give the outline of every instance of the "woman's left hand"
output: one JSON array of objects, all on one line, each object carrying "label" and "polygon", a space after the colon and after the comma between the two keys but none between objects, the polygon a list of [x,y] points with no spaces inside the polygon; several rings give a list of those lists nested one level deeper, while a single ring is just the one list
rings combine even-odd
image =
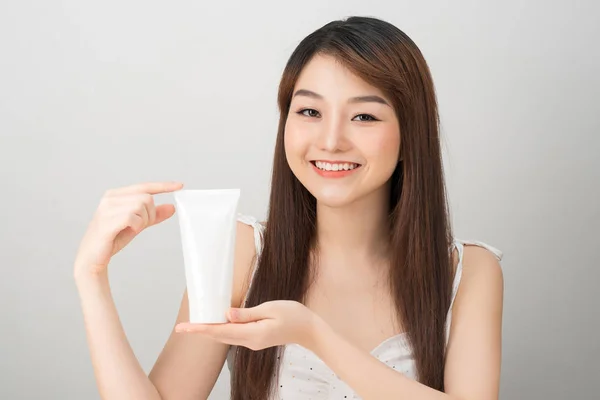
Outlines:
[{"label": "woman's left hand", "polygon": [[176,332],[183,332],[204,334],[222,343],[241,346],[256,350],[260,350],[270,347],[292,343],[298,344],[309,349],[313,346],[315,338],[315,327],[319,319],[316,314],[302,304],[295,301],[278,300],[266,302],[258,306],[250,308],[231,308],[228,313],[229,323],[214,324],[181,323],[176,326]]}]

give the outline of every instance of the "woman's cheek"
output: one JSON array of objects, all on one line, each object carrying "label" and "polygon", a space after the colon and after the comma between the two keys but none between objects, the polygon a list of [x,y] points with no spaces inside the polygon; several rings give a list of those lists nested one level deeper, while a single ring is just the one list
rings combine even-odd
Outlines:
[{"label": "woman's cheek", "polygon": [[286,150],[288,152],[288,156],[298,156],[302,157],[308,146],[308,139],[309,137],[308,132],[304,132],[303,129],[293,122],[289,122],[286,126],[285,131],[284,141]]},{"label": "woman's cheek", "polygon": [[398,133],[392,130],[378,134],[370,135],[369,140],[365,140],[361,147],[364,149],[363,155],[372,161],[376,158],[378,163],[393,164],[397,163],[399,155],[400,139]]}]

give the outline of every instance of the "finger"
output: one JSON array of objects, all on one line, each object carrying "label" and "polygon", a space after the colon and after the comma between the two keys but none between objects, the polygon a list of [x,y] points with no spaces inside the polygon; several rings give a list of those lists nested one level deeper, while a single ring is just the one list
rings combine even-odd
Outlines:
[{"label": "finger", "polygon": [[156,194],[172,192],[180,189],[183,187],[183,183],[179,182],[145,182],[115,189],[108,190],[106,194],[108,196],[117,196],[129,194],[139,194],[143,193],[150,194]]},{"label": "finger", "polygon": [[126,203],[132,205],[135,209],[142,202],[145,206],[147,216],[148,214],[147,226],[151,226],[159,223],[172,216],[175,211],[174,205],[170,204],[156,206],[152,195],[148,194],[131,194],[118,197],[120,204],[124,204]]},{"label": "finger", "polygon": [[200,333],[208,335],[214,338],[223,339],[239,340],[243,341],[255,335],[257,326],[253,323],[245,324],[237,324],[231,323],[215,324],[180,323],[175,327],[176,332],[196,333]]},{"label": "finger", "polygon": [[121,205],[113,211],[114,215],[113,217],[117,222],[117,228],[121,230],[130,227],[137,233],[139,233],[148,226],[149,217],[146,205],[139,199],[135,199],[133,200]]},{"label": "finger", "polygon": [[217,328],[226,324],[202,324],[186,322],[177,324],[175,328],[176,332],[200,333],[213,334],[217,332],[222,332]]},{"label": "finger", "polygon": [[142,203],[150,204],[154,205],[154,200],[153,195],[148,194],[144,193],[137,193],[133,194],[127,194],[118,196],[114,196],[103,198],[101,208],[104,212],[111,213],[115,210],[120,209],[124,207],[134,207],[139,204]]},{"label": "finger", "polygon": [[156,209],[154,225],[158,224],[166,220],[172,216],[173,216],[175,212],[175,208],[174,205],[170,204],[164,204],[157,206]]},{"label": "finger", "polygon": [[209,324],[204,324],[182,323],[178,324],[175,329],[178,333],[185,333],[200,334],[219,342],[231,345],[242,346],[255,350],[261,349],[265,347],[264,339],[265,333],[265,326],[260,322],[244,323],[240,324],[232,323],[219,324],[215,325]]},{"label": "finger", "polygon": [[122,212],[121,214],[112,216],[109,220],[107,224],[108,229],[107,234],[113,237],[115,236],[125,229],[130,227],[136,235],[143,230],[145,226],[145,223],[143,219],[140,215],[134,214],[127,212]]},{"label": "finger", "polygon": [[146,212],[148,216],[147,226],[151,226],[155,224],[156,214],[156,208],[153,197],[152,195],[144,195],[143,201],[145,208]]},{"label": "finger", "polygon": [[145,200],[141,200],[131,205],[132,208],[130,212],[133,214],[139,215],[144,221],[144,228],[148,226],[151,217],[148,208],[147,202]]},{"label": "finger", "polygon": [[145,223],[143,219],[143,218],[136,214],[130,215],[130,216],[126,227],[130,227],[136,234],[140,233],[145,227]]},{"label": "finger", "polygon": [[[153,202],[146,206],[144,213],[144,209],[140,208],[139,211],[134,212],[142,217],[142,219],[146,220],[144,216],[148,214],[147,224],[146,228],[160,223],[173,216],[175,212],[175,207],[171,204],[164,204],[155,206]],[[135,209],[140,204],[136,203],[124,209],[127,213],[131,213],[132,207]],[[119,209],[122,210],[123,208]]]},{"label": "finger", "polygon": [[273,318],[273,311],[271,305],[267,303],[263,303],[255,307],[249,308],[230,308],[228,312],[228,318],[231,322],[240,323],[244,323],[262,320],[265,319]]},{"label": "finger", "polygon": [[152,195],[143,194],[139,195],[128,195],[120,197],[117,203],[113,197],[111,201],[115,205],[110,205],[104,213],[104,218],[111,219],[115,217],[128,218],[128,215],[134,214],[139,216],[145,224],[143,228],[157,224],[172,216],[175,211],[175,207],[171,204],[155,206]]},{"label": "finger", "polygon": [[141,193],[143,194],[134,194],[118,197],[120,204],[127,205],[129,213],[134,213],[141,216],[144,220],[147,226],[152,225],[152,223],[155,218],[155,208],[153,196],[149,194]]}]

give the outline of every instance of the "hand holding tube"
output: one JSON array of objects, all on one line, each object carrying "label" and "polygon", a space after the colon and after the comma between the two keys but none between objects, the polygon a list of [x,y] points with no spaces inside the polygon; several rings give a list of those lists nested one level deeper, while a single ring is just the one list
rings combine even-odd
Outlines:
[{"label": "hand holding tube", "polygon": [[120,188],[108,190],[103,196],[91,222],[81,242],[76,256],[74,274],[76,279],[81,276],[95,276],[104,273],[111,258],[131,242],[133,238],[149,226],[155,225],[171,217],[176,212],[173,204],[166,204],[155,206],[153,196],[155,194],[172,192],[182,188],[184,184],[173,182],[148,182]]}]

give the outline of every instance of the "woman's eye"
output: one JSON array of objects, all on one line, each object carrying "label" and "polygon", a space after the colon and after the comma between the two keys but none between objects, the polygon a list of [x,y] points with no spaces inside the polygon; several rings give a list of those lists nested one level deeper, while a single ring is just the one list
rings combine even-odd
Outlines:
[{"label": "woman's eye", "polygon": [[360,122],[364,122],[377,121],[377,119],[371,115],[367,114],[360,114],[356,116],[355,119],[358,118]]},{"label": "woman's eye", "polygon": [[319,115],[318,111],[317,111],[313,109],[304,109],[299,111],[299,114],[301,114],[308,117],[316,117]]},{"label": "woman's eye", "polygon": [[[368,114],[359,114],[352,120],[356,120],[358,118],[359,123],[360,122],[365,122],[378,121],[378,119]],[[315,118],[320,116],[319,112],[313,109],[303,109],[298,112],[298,113],[307,117],[310,117]]]}]

